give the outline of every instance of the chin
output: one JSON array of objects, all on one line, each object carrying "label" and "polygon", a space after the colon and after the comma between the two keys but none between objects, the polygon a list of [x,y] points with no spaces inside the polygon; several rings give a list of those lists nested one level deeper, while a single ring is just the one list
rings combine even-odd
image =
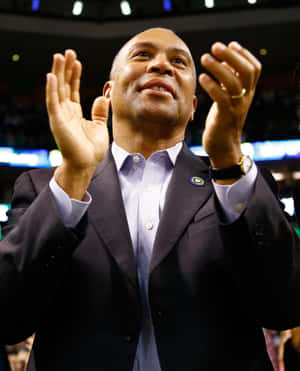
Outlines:
[{"label": "chin", "polygon": [[144,107],[144,109],[138,110],[136,112],[138,119],[145,122],[153,122],[157,124],[159,123],[170,124],[174,123],[174,124],[178,121],[178,117],[177,112],[170,107],[169,107],[165,105],[162,107],[162,106],[158,104],[153,107],[153,105],[150,106],[152,107]]},{"label": "chin", "polygon": [[170,125],[175,125],[176,121],[174,115],[172,115],[168,112],[162,112],[157,111],[153,112],[145,112],[140,115],[140,120],[148,124],[149,123],[157,124]]}]

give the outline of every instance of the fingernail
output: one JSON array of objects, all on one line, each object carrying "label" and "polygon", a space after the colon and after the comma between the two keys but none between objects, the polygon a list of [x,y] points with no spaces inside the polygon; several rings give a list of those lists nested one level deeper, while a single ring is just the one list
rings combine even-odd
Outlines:
[{"label": "fingernail", "polygon": [[201,74],[199,77],[199,83],[201,79],[202,84],[203,83],[208,83],[210,80],[209,76],[206,74]]},{"label": "fingernail", "polygon": [[205,63],[211,63],[215,60],[208,54],[204,54],[201,58],[201,61]]},{"label": "fingernail", "polygon": [[214,44],[213,47],[214,51],[221,52],[223,52],[226,48],[226,46],[222,43],[218,42]]},{"label": "fingernail", "polygon": [[240,50],[242,49],[242,47],[238,42],[234,41],[232,42],[231,43],[231,44],[235,49]]}]

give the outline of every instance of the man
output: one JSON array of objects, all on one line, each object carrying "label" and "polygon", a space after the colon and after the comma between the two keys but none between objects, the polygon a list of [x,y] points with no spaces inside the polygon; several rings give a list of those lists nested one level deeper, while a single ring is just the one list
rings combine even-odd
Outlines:
[{"label": "man", "polygon": [[[52,132],[63,157],[62,165],[52,170],[36,170],[22,175],[16,183],[9,224],[0,251],[2,304],[1,315],[15,320],[13,329],[3,323],[2,330],[3,341],[17,342],[36,331],[29,370],[139,371],[178,370],[272,370],[265,347],[262,326],[276,328],[291,327],[292,322],[280,300],[287,295],[298,243],[275,198],[256,168],[240,151],[240,137],[261,69],[260,64],[252,54],[235,42],[229,44],[215,43],[210,53],[202,56],[201,63],[214,78],[205,73],[199,76],[199,82],[214,101],[206,122],[203,144],[209,156],[211,171],[204,159],[193,155],[182,142],[186,125],[193,117],[197,102],[195,95],[196,78],[194,64],[190,51],[183,41],[170,30],[155,28],[138,34],[122,47],[114,61],[110,79],[104,86],[103,96],[96,99],[92,108],[92,121],[86,120],[82,116],[79,94],[81,65],[72,49],[54,56],[52,72],[47,75],[47,105]],[[26,317],[18,318],[13,304],[16,294],[26,301]],[[110,149],[106,124],[109,106],[112,110],[114,143]]]}]

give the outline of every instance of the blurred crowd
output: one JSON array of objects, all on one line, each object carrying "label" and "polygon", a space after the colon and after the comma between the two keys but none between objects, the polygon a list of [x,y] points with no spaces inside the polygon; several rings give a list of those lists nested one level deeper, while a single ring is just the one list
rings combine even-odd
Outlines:
[{"label": "blurred crowd", "polygon": [[[265,86],[261,85],[258,89],[257,93],[247,119],[244,134],[244,141],[255,141],[289,139],[293,139],[299,137],[300,108],[300,86],[292,88],[286,87],[277,88],[270,86]],[[14,95],[10,95],[6,93],[0,93],[0,146],[10,146],[18,148],[41,148],[52,149],[56,147],[50,132],[47,114],[44,102],[40,95],[38,100],[35,96]],[[207,95],[202,91],[198,91],[198,108],[194,122],[190,123],[186,135],[186,140],[189,145],[200,145],[205,122],[205,118],[209,109],[211,102]],[[95,96],[87,95],[82,97],[84,114],[89,118],[89,113],[93,100],[96,95],[95,91]],[[108,125],[111,126],[111,120]]]}]

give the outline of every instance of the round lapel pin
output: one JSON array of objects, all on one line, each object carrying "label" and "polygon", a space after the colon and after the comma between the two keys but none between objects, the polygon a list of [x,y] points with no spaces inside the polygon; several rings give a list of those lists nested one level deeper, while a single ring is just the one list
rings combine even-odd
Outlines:
[{"label": "round lapel pin", "polygon": [[190,181],[193,185],[200,186],[204,186],[205,182],[203,178],[195,176],[191,178],[190,177]]}]

